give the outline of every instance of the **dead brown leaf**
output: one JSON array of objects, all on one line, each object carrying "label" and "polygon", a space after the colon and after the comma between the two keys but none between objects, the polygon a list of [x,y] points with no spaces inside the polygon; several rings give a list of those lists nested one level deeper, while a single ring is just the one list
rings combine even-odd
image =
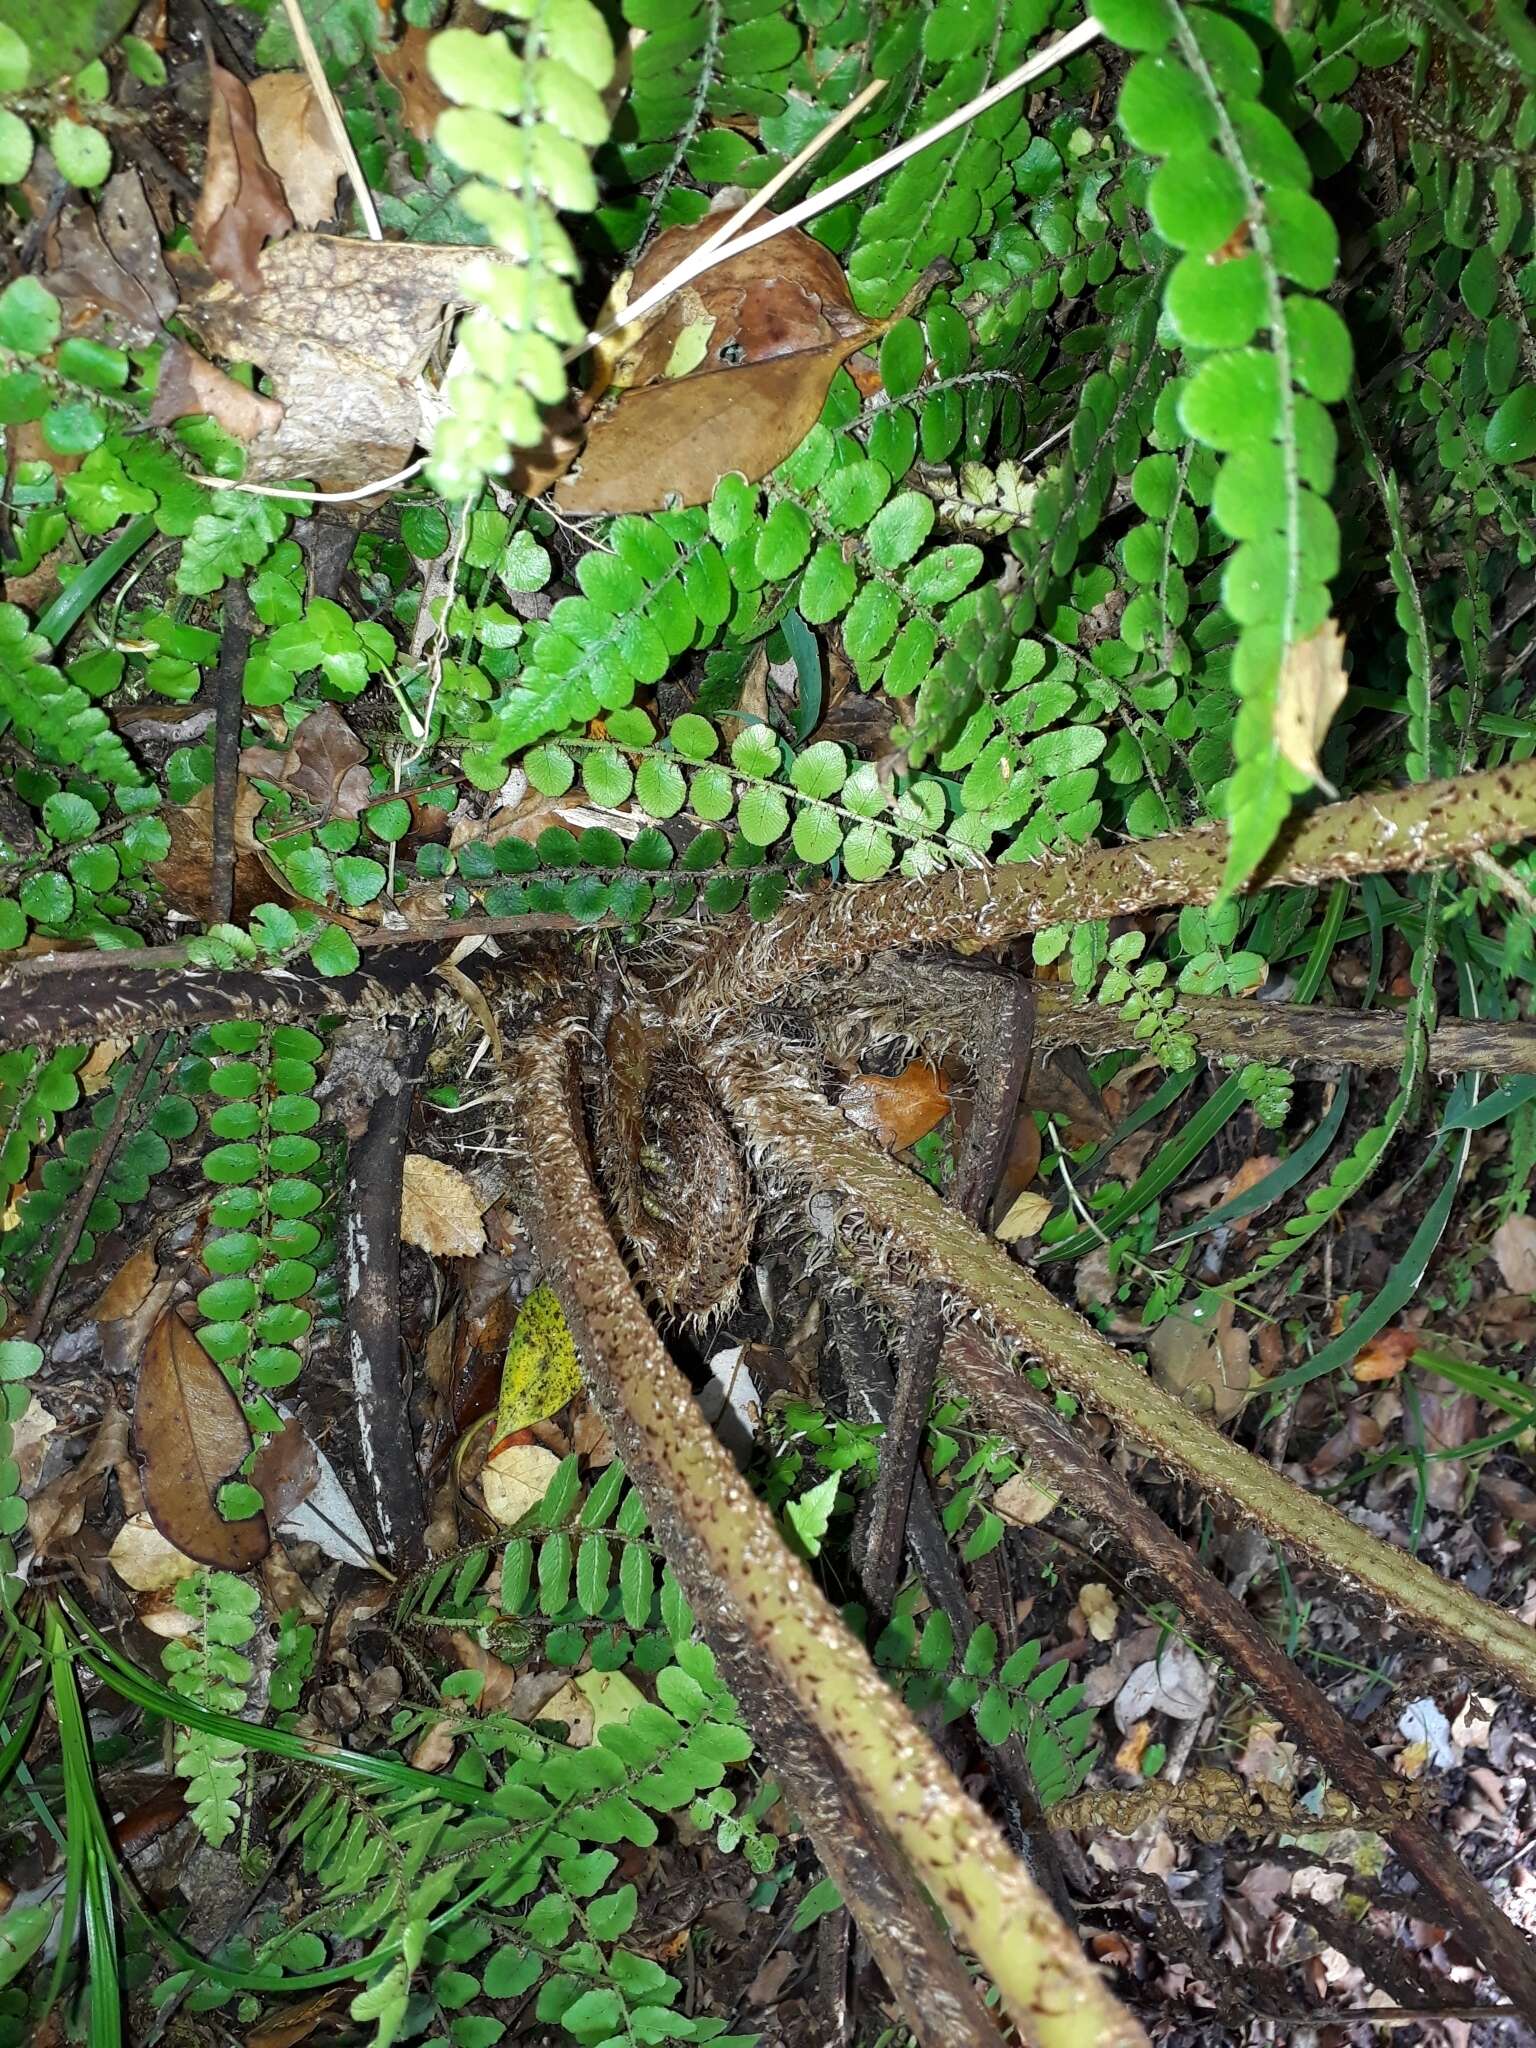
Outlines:
[{"label": "dead brown leaf", "polygon": [[28,1500],[28,1529],[36,1556],[44,1557],[78,1533],[84,1521],[87,1500],[95,1484],[109,1473],[116,1473],[126,1512],[136,1514],[143,1505],[138,1476],[129,1448],[127,1416],[110,1400],[83,1457]]},{"label": "dead brown leaf", "polygon": [[275,169],[296,225],[310,230],[333,218],[336,208],[336,190],[347,167],[336,147],[326,115],[307,76],[301,71],[263,73],[250,86],[260,143],[266,161]]},{"label": "dead brown leaf", "polygon": [[1358,1355],[1352,1368],[1352,1375],[1358,1383],[1373,1383],[1389,1380],[1401,1373],[1424,1340],[1422,1332],[1415,1329],[1396,1328],[1383,1331],[1370,1341]]},{"label": "dead brown leaf", "polygon": [[1528,1214],[1512,1214],[1502,1223],[1492,1239],[1492,1250],[1505,1286],[1513,1293],[1536,1295],[1536,1218]]},{"label": "dead brown leaf", "polygon": [[1326,786],[1319,766],[1319,752],[1333,717],[1347,694],[1347,678],[1343,663],[1344,641],[1336,622],[1330,619],[1313,635],[1287,647],[1281,661],[1274,712],[1274,737],[1279,754],[1312,780]]},{"label": "dead brown leaf", "polygon": [[[600,381],[589,397],[604,396],[580,459],[555,490],[556,503],[573,514],[657,510],[673,497],[686,506],[705,501],[728,470],[755,480],[774,468],[814,424],[838,366],[883,329],[855,311],[840,265],[824,246],[799,230],[791,230],[724,262],[680,290],[632,331],[623,329],[602,361],[616,399]],[[654,241],[636,268],[628,296],[632,302],[696,249],[721,223],[718,209],[696,223],[667,230]]]},{"label": "dead brown leaf", "polygon": [[1150,1741],[1151,1725],[1148,1720],[1140,1720],[1132,1726],[1117,1749],[1113,1761],[1116,1768],[1138,1778],[1142,1776],[1142,1761]]},{"label": "dead brown leaf", "polygon": [[310,1498],[320,1481],[320,1468],[316,1448],[298,1421],[289,1418],[280,1432],[264,1444],[253,1464],[251,1482],[261,1494],[271,1525],[279,1528],[295,1508]]},{"label": "dead brown leaf", "polygon": [[78,332],[101,314],[110,317],[114,340],[129,345],[148,345],[158,337],[164,321],[175,311],[179,296],[165,265],[155,221],[138,173],[127,169],[114,175],[103,187],[95,209],[82,202],[63,216],[56,229],[52,265],[43,282],[64,303],[72,331]]},{"label": "dead brown leaf", "polygon": [[146,1505],[163,1535],[198,1562],[235,1571],[249,1569],[266,1553],[271,1540],[264,1514],[231,1523],[220,1516],[216,1498],[221,1484],[235,1474],[251,1447],[251,1436],[241,1404],[216,1364],[178,1316],[166,1310],[150,1334],[139,1379],[134,1418],[134,1443],[140,1462]]},{"label": "dead brown leaf", "polygon": [[280,183],[263,153],[252,95],[243,82],[210,58],[212,94],[203,186],[192,224],[196,242],[214,275],[249,293],[261,289],[258,261],[263,245],[271,238],[286,235],[294,225]]},{"label": "dead brown leaf", "polygon": [[242,442],[280,425],[283,409],[279,403],[248,388],[178,340],[172,339],[165,349],[148,418],[151,426],[164,426],[189,415],[206,414]]},{"label": "dead brown leaf", "polygon": [[839,1102],[845,1116],[889,1151],[905,1150],[938,1126],[951,1106],[948,1091],[938,1071],[928,1061],[912,1060],[896,1077],[873,1074],[855,1076],[842,1090]]},{"label": "dead brown leaf", "polygon": [[463,1175],[450,1165],[413,1152],[405,1158],[400,1224],[401,1240],[440,1257],[473,1257],[485,1249],[481,1201]]},{"label": "dead brown leaf", "polygon": [[1153,1378],[1187,1405],[1221,1423],[1238,1414],[1256,1378],[1250,1362],[1251,1336],[1232,1327],[1233,1305],[1227,1301],[1215,1316],[1197,1317],[1180,1311],[1166,1317],[1148,1334],[1147,1347]]},{"label": "dead brown leaf", "polygon": [[432,140],[439,117],[449,104],[431,76],[427,65],[426,52],[431,33],[417,26],[405,29],[397,45],[377,47],[374,59],[379,70],[401,96],[401,116],[406,126],[419,141],[427,143]]},{"label": "dead brown leaf", "polygon": [[117,1059],[130,1048],[131,1040],[106,1038],[94,1045],[90,1054],[78,1073],[77,1078],[82,1091],[86,1096],[93,1096],[106,1086]]},{"label": "dead brown leaf", "polygon": [[[157,865],[156,875],[168,904],[187,915],[206,921],[211,911],[213,786],[205,785],[188,804],[166,809],[162,814],[172,841],[165,861]],[[259,902],[290,900],[293,891],[273,879],[263,861],[254,828],[265,801],[242,775],[237,787],[234,816],[235,873],[233,915],[242,924]]]},{"label": "dead brown leaf", "polygon": [[356,818],[372,796],[371,780],[365,766],[369,752],[334,705],[323,704],[311,712],[291,731],[285,748],[249,747],[242,751],[241,768],[246,774],[266,780],[316,806],[326,820]]},{"label": "dead brown leaf", "polygon": [[1446,1513],[1458,1510],[1467,1491],[1469,1472],[1461,1461],[1433,1454],[1457,1450],[1472,1440],[1478,1431],[1478,1405],[1476,1397],[1433,1375],[1422,1374],[1418,1401],[1405,1411],[1404,1435],[1427,1454],[1423,1467],[1425,1492],[1430,1505]]},{"label": "dead brown leaf", "polygon": [[259,2019],[246,2039],[246,2048],[296,2048],[311,2037],[321,2021],[337,2004],[345,1993],[339,1988],[321,1992],[296,2003],[291,2002]]},{"label": "dead brown leaf", "polygon": [[[228,360],[255,362],[267,372],[284,407],[283,421],[248,444],[248,482],[307,477],[329,488],[356,488],[398,470],[417,442],[431,439],[431,397],[422,375],[453,315],[465,305],[460,283],[467,256],[461,247],[371,242],[296,232],[262,250],[248,279],[204,283],[189,289],[182,312],[209,351]],[[476,261],[504,261],[493,251],[480,251]]]}]

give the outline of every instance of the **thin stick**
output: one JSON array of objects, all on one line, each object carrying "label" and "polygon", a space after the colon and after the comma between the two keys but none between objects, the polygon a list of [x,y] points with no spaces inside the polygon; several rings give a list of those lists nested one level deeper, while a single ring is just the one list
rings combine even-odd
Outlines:
[{"label": "thin stick", "polygon": [[220,478],[194,472],[191,480],[209,489],[225,491],[236,490],[252,495],[304,503],[347,503],[358,502],[407,482],[425,469],[429,458],[422,456],[397,472],[359,487],[343,491],[306,491],[285,487],[274,487],[248,483],[235,479]]},{"label": "thin stick", "polygon": [[209,923],[228,923],[233,916],[236,872],[235,819],[243,700],[242,687],[243,673],[250,646],[252,614],[243,584],[236,579],[229,585],[224,608],[222,644],[214,684],[215,720],[214,743],[214,774]]},{"label": "thin stick", "polygon": [[339,105],[325,75],[319,55],[297,0],[283,0],[284,9],[312,89],[325,115],[335,149],[343,161],[370,239],[379,243],[385,238],[371,193],[344,122]]},{"label": "thin stick", "polygon": [[32,1342],[39,1340],[62,1277],[78,1246],[91,1207],[131,1117],[134,1105],[164,1043],[165,1033],[149,1035],[128,1078],[109,1126],[98,1144],[89,1169],[74,1198],[47,1271],[42,1280],[23,1327],[23,1334]]},{"label": "thin stick", "polygon": [[[814,136],[804,148],[738,209],[734,211],[691,253],[689,261],[696,261],[735,239],[748,221],[756,215],[811,162],[887,87],[888,81],[876,78]],[[637,301],[634,308],[626,308],[611,322],[565,353],[563,360],[568,363],[577,359],[597,342],[625,329],[657,302],[655,292],[665,294],[674,288],[667,278]]]},{"label": "thin stick", "polygon": [[[1091,14],[1047,49],[1040,51],[980,95],[936,124],[795,206],[775,220],[731,241],[693,252],[623,313],[622,324],[628,325],[703,272],[813,218],[861,190],[1079,52],[1102,33],[1100,23]],[[580,354],[612,332],[612,328],[590,333],[574,353]]]}]

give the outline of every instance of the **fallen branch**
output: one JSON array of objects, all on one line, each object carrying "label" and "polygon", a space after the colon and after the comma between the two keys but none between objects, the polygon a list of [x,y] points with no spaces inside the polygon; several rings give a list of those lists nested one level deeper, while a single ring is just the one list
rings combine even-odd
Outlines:
[{"label": "fallen branch", "polygon": [[1536,1632],[1511,1615],[1439,1576],[1415,1558],[1371,1536],[1319,1498],[1297,1487],[1157,1386],[1123,1353],[940,1200],[935,1191],[856,1130],[797,1074],[760,1053],[745,1062],[725,1039],[699,1052],[723,1104],[755,1156],[802,1189],[836,1190],[844,1221],[903,1264],[910,1280],[935,1282],[974,1307],[984,1326],[1043,1366],[1055,1382],[1101,1413],[1133,1442],[1335,1579],[1344,1578],[1373,1593],[1395,1616],[1536,1697]]},{"label": "fallen branch", "polygon": [[400,1325],[399,1258],[403,1172],[410,1112],[430,1041],[430,1025],[416,1024],[399,1034],[398,1089],[375,1100],[364,1135],[350,1148],[343,1199],[341,1266],[345,1292],[344,1342],[352,1379],[363,1467],[372,1495],[374,1523],[382,1551],[397,1571],[410,1568],[422,1556],[426,1521],[423,1486],[409,1415],[409,1378]]},{"label": "fallen branch", "polygon": [[961,1331],[946,1346],[945,1371],[965,1391],[988,1427],[1008,1437],[1075,1506],[1114,1531],[1152,1580],[1155,1593],[1172,1598],[1198,1638],[1214,1645],[1275,1710],[1339,1789],[1363,1811],[1386,1810],[1378,1828],[1436,1901],[1439,1912],[1521,2008],[1536,2013],[1536,1952],[1446,1841],[1420,1814],[1401,1810],[1401,1787],[1354,1729],[1237,1600],[1136,1495],[1126,1480],[1079,1439],[1039,1392],[1006,1364],[972,1331]]},{"label": "fallen branch", "polygon": [[210,901],[209,922],[229,923],[233,916],[236,866],[235,819],[243,707],[243,677],[251,639],[252,614],[243,584],[236,580],[228,585],[221,622],[221,646],[214,681],[214,773],[212,799]]},{"label": "fallen branch", "polygon": [[[754,1644],[807,1719],[841,1757],[870,1822],[883,1830],[992,1978],[1024,2037],[1039,2048],[1129,2048],[1146,2038],[1106,1988],[975,1801],[965,1793],[802,1567],[790,1556],[772,1519],[703,1420],[687,1383],[662,1347],[617,1251],[587,1165],[573,1063],[575,1035],[550,1027],[522,1041],[515,1089],[522,1146],[514,1161],[521,1214],[559,1296],[582,1356],[593,1396],[613,1430],[683,1585],[717,1583],[748,1623]],[[946,2039],[947,2012],[916,2014],[933,2042]]]},{"label": "fallen branch", "polygon": [[[920,879],[903,878],[813,894],[758,925],[736,918],[683,984],[672,1011],[679,1027],[703,1034],[721,1013],[781,1002],[808,974],[849,967],[879,951],[927,947],[975,953],[1052,925],[1127,915],[1159,907],[1210,904],[1222,895],[1229,834],[1224,826],[1210,825],[1114,848],[1087,848],[1049,861],[963,870]],[[1414,871],[1466,859],[1479,850],[1536,834],[1536,765],[1535,760],[1477,774],[1383,792],[1327,806],[1285,829],[1248,888],[1307,885],[1389,871]]]}]

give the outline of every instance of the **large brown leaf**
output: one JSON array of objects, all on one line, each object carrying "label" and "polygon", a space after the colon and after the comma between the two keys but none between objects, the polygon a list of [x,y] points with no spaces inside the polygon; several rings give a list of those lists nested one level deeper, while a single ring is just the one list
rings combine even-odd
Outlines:
[{"label": "large brown leaf", "polygon": [[213,93],[202,191],[192,224],[199,248],[214,274],[251,292],[260,288],[257,261],[263,245],[269,238],[287,234],[294,224],[281,185],[262,151],[253,97],[242,81],[210,59]]},{"label": "large brown leaf", "polygon": [[206,1565],[242,1572],[258,1563],[271,1546],[265,1515],[227,1522],[218,1512],[217,1495],[221,1484],[234,1475],[253,1444],[241,1404],[212,1359],[177,1315],[167,1310],[150,1334],[141,1368],[134,1414],[134,1444],[140,1463],[146,1506],[160,1532],[183,1552]]},{"label": "large brown leaf", "polygon": [[[585,450],[554,492],[561,510],[577,514],[651,511],[673,500],[687,505],[706,501],[722,475],[735,470],[756,481],[783,460],[814,425],[837,367],[887,324],[865,320],[853,307],[842,270],[828,249],[797,229],[734,256],[681,289],[633,334],[622,332],[599,370],[597,389],[608,392],[592,421]],[[634,302],[719,227],[718,212],[658,237],[636,268],[629,294]]]},{"label": "large brown leaf", "polygon": [[246,284],[224,281],[191,290],[183,314],[210,351],[229,360],[255,362],[269,374],[284,418],[248,443],[247,481],[308,477],[332,489],[354,488],[395,471],[431,430],[423,372],[454,313],[466,305],[458,282],[468,260],[501,262],[495,252],[434,245],[389,244],[296,233],[264,249]]},{"label": "large brown leaf", "polygon": [[301,71],[267,73],[256,79],[250,88],[262,151],[280,180],[287,203],[299,228],[312,229],[335,216],[337,186],[347,167],[337,149],[326,115],[307,76]]},{"label": "large brown leaf", "polygon": [[283,408],[279,403],[248,388],[173,337],[164,351],[149,416],[150,426],[163,426],[188,415],[207,414],[239,440],[248,441],[281,423]]}]

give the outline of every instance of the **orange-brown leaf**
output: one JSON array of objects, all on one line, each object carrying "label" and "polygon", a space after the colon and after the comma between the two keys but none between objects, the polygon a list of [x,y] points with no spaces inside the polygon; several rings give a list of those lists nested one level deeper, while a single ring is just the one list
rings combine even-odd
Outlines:
[{"label": "orange-brown leaf", "polygon": [[1401,1373],[1424,1340],[1422,1331],[1400,1328],[1380,1332],[1358,1355],[1351,1370],[1357,1382],[1366,1383],[1386,1381]]},{"label": "orange-brown leaf", "polygon": [[150,1333],[140,1374],[134,1417],[134,1446],[140,1461],[146,1507],[163,1535],[189,1556],[208,1565],[241,1572],[259,1562],[271,1545],[264,1514],[235,1522],[224,1521],[217,1508],[218,1489],[237,1472],[253,1443],[241,1404],[216,1364],[179,1317],[167,1310]]},{"label": "orange-brown leaf", "polygon": [[897,1076],[857,1075],[843,1090],[840,1102],[845,1115],[861,1128],[869,1131],[886,1150],[897,1151],[910,1147],[935,1128],[949,1110],[949,1095],[936,1069],[926,1061],[913,1060]]},{"label": "orange-brown leaf", "polygon": [[431,76],[427,64],[426,49],[430,39],[430,31],[417,27],[408,27],[395,46],[377,48],[374,59],[379,70],[400,95],[402,120],[421,143],[431,142],[440,115],[449,104]]}]

